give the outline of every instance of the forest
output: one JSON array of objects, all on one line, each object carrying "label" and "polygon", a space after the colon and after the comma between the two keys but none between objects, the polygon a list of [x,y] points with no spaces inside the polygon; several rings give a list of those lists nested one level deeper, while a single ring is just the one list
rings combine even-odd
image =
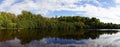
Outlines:
[{"label": "forest", "polygon": [[21,14],[17,15],[14,14],[9,12],[0,12],[0,29],[118,29],[120,28],[120,24],[106,23],[102,22],[98,19],[94,17],[90,18],[88,17],[74,16],[64,16],[56,17],[58,16],[54,17],[50,17],[52,18],[46,17],[41,16],[43,15],[38,14],[34,14],[28,11],[22,11]]}]

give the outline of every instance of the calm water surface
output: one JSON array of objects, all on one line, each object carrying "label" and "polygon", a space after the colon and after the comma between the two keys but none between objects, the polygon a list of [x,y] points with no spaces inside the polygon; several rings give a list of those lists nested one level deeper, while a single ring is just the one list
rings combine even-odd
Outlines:
[{"label": "calm water surface", "polygon": [[90,29],[88,30],[0,30],[0,47],[120,47],[120,29],[102,29],[96,30]]}]

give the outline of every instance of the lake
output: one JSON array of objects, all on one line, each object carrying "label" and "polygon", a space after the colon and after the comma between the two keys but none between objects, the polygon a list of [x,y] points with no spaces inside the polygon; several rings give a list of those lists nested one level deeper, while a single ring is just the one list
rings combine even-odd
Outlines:
[{"label": "lake", "polygon": [[86,29],[82,30],[42,30],[28,29],[30,30],[26,29],[22,30],[24,29],[20,30],[0,30],[0,47],[119,47],[120,45],[119,46],[120,42],[120,29],[88,29],[84,30]]}]

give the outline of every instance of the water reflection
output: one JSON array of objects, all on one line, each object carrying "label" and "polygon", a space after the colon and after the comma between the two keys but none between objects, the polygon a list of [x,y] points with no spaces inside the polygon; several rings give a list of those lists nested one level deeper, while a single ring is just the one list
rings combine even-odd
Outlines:
[{"label": "water reflection", "polygon": [[120,32],[117,32],[120,30],[50,30],[52,31],[46,30],[0,30],[0,47],[118,47],[120,43]]}]

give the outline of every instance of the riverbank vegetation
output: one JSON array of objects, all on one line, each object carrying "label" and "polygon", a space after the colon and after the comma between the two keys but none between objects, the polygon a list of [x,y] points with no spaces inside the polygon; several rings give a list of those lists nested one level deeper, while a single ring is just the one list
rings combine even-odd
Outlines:
[{"label": "riverbank vegetation", "polygon": [[0,29],[119,29],[120,27],[120,25],[119,24],[107,23],[102,22],[98,19],[94,17],[91,18],[78,16],[66,16],[54,17],[50,18],[44,17],[39,14],[33,14],[30,12],[26,11],[22,11],[22,13],[18,15],[13,14],[8,12],[0,12]]}]

